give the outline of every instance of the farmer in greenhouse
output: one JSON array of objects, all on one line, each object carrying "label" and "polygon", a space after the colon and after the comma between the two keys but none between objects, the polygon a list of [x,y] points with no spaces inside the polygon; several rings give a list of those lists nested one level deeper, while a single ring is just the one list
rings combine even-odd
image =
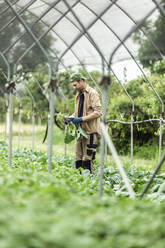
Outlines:
[{"label": "farmer in greenhouse", "polygon": [[101,135],[100,130],[100,117],[102,113],[101,110],[101,106],[100,97],[96,90],[89,86],[86,82],[86,78],[80,73],[75,73],[71,75],[70,80],[74,88],[77,92],[75,100],[75,111],[72,116],[72,123],[76,125],[80,124],[82,129],[87,133],[87,138],[81,135],[76,144],[76,158],[75,165],[77,169],[81,167],[84,169],[88,169],[93,176],[94,172],[94,163],[96,152],[97,142]]}]

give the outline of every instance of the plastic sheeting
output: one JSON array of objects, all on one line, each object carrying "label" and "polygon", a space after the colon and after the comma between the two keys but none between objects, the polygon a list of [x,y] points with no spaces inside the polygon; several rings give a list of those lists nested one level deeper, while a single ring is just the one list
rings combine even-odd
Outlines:
[{"label": "plastic sheeting", "polygon": [[[40,41],[47,35],[50,33],[53,35],[54,39],[53,49],[58,51],[59,65],[61,61],[67,66],[79,65],[81,61],[84,65],[101,66],[103,61],[106,67],[118,61],[122,61],[126,59],[131,59],[131,55],[136,56],[138,48],[132,41],[131,36],[137,29],[139,25],[149,18],[155,16],[157,10],[154,2],[150,0],[133,0],[135,1],[127,0],[65,0],[35,0],[31,1],[27,0],[10,0],[11,5],[19,15],[24,17],[25,15],[33,17],[36,23],[42,23],[45,28],[44,32],[41,37],[35,37]],[[17,34],[11,44],[3,45],[3,49],[0,50],[9,59],[13,49],[23,38],[19,34],[17,38]],[[11,23],[5,29],[3,23],[0,23],[0,29],[3,29],[3,33],[10,33],[12,25],[17,25],[19,21],[13,12],[10,19]],[[11,9],[5,0],[0,2],[2,15],[7,15]],[[30,28],[35,36],[35,32],[33,29],[36,24],[31,24]],[[22,33],[27,32],[22,25]],[[162,2],[157,0],[159,5]],[[34,43],[33,38],[30,43]],[[25,50],[29,48],[26,46]]]}]

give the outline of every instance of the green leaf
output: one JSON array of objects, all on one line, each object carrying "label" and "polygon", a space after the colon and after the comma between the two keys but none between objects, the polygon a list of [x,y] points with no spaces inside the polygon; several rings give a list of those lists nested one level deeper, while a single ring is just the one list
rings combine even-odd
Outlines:
[{"label": "green leaf", "polygon": [[67,133],[65,136],[64,141],[65,144],[68,144],[75,139],[75,136],[70,135],[72,134]]},{"label": "green leaf", "polygon": [[68,144],[75,139],[75,135],[73,133],[73,128],[70,124],[67,128],[67,130],[65,134],[64,143],[67,144]]},{"label": "green leaf", "polygon": [[77,132],[81,133],[79,134],[81,135],[87,139],[88,139],[88,137],[86,133],[81,127],[79,124]]}]

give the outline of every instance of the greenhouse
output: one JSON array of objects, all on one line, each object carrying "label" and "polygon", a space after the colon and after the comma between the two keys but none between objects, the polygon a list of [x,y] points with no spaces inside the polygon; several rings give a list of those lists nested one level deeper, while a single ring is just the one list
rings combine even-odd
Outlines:
[{"label": "greenhouse", "polygon": [[101,248],[148,248],[163,248],[165,240],[164,225],[165,190],[165,175],[164,164],[165,156],[164,141],[165,67],[165,0],[159,0],[42,0],[0,0],[0,102],[1,106],[0,119],[0,177],[1,189],[0,194],[1,206],[0,223],[1,231],[0,248],[40,248],[44,247],[61,248]]}]

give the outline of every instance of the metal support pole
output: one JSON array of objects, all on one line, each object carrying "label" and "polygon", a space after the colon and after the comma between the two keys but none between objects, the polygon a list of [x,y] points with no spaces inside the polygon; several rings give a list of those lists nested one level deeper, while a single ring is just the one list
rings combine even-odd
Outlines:
[{"label": "metal support pole", "polygon": [[35,110],[33,107],[32,116],[32,151],[34,151],[35,137]]},{"label": "metal support pole", "polygon": [[[48,119],[48,172],[51,173],[52,169],[52,161],[53,145],[53,135],[54,119],[54,107],[55,97],[54,86],[56,83],[56,77],[55,79],[51,79],[50,84],[50,94],[49,101],[50,111],[50,115]],[[55,77],[57,76],[56,74]]]},{"label": "metal support pole", "polygon": [[[107,144],[105,142],[105,162],[107,162],[107,158],[108,154],[107,156],[108,151],[107,148]],[[108,133],[109,126],[110,125],[106,125],[106,130]]]},{"label": "metal support pole", "polygon": [[133,189],[132,188],[131,184],[129,183],[129,179],[128,179],[126,174],[121,163],[115,148],[106,130],[106,125],[105,127],[104,123],[101,123],[101,127],[102,133],[104,137],[106,142],[107,142],[109,148],[115,161],[121,175],[121,177],[122,177],[126,187],[129,193],[130,197],[131,198],[135,198],[135,193]]},{"label": "metal support pole", "polygon": [[47,55],[47,54],[42,46],[36,37],[31,30],[28,25],[26,25],[24,21],[17,11],[14,9],[9,0],[5,0],[5,1],[9,6],[18,19],[19,21],[23,26],[27,32],[28,33],[29,33],[32,38],[37,45],[41,50],[44,55],[45,55],[49,62],[49,59]]},{"label": "metal support pole", "polygon": [[131,112],[131,165],[130,167],[132,170],[133,166],[133,124],[134,120],[133,116],[133,112]]},{"label": "metal support pole", "polygon": [[147,184],[146,185],[143,191],[140,196],[142,198],[149,188],[153,181],[156,175],[159,171],[161,169],[161,165],[162,167],[164,160],[165,162],[165,153],[164,153],[161,159],[158,163],[158,165],[157,165],[155,170],[151,178]]},{"label": "metal support pole", "polygon": [[[67,152],[67,146],[65,142],[64,147],[64,154],[66,158]],[[66,123],[65,128],[65,136],[66,136],[68,125]]]},{"label": "metal support pole", "polygon": [[[101,83],[103,85],[102,98],[102,105],[103,115],[102,119],[104,123],[106,122],[106,118],[108,103],[108,88],[110,84],[110,76],[103,76]],[[103,186],[104,170],[104,166],[105,148],[105,139],[103,135],[101,137],[101,141],[100,158],[100,163],[99,180],[99,197],[101,197],[103,193]]]},{"label": "metal support pole", "polygon": [[[12,164],[12,129],[13,113],[13,96],[11,91],[10,89],[9,100],[9,109],[8,107],[9,115],[9,142],[8,159],[8,165],[11,166]],[[7,80],[9,84],[10,78],[10,73],[11,75],[10,66],[5,56],[0,52],[0,54],[5,63],[7,67]],[[6,113],[6,122],[7,120],[8,115]]]},{"label": "metal support pole", "polygon": [[104,178],[103,180],[104,174],[104,162],[105,146],[105,142],[103,134],[101,137],[101,141],[100,143],[101,147],[100,150],[100,161],[99,176],[99,196],[100,198],[103,194],[103,184]]},{"label": "metal support pole", "polygon": [[20,142],[22,127],[21,129],[22,119],[22,105],[20,102],[19,109],[18,123],[18,148],[20,148]]},{"label": "metal support pole", "polygon": [[5,120],[5,134],[4,132],[5,142],[7,138],[7,118],[8,114],[6,113],[8,113],[9,103],[9,95],[5,93],[4,95],[5,99],[6,115]]},{"label": "metal support pole", "polygon": [[13,95],[11,91],[10,90],[9,99],[9,145],[8,160],[8,166],[10,166],[11,168],[12,164],[12,132],[13,116]]},{"label": "metal support pole", "polygon": [[162,116],[162,112],[160,115],[160,124],[159,137],[159,160],[158,161],[160,162],[161,157],[162,143],[162,123],[163,119]]}]

